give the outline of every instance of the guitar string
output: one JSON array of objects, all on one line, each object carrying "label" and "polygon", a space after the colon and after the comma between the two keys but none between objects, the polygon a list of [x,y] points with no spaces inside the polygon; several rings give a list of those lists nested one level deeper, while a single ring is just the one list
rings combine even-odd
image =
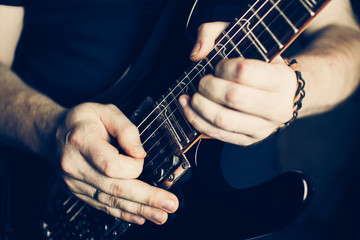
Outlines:
[{"label": "guitar string", "polygon": [[[199,73],[200,72],[205,69],[206,66],[217,56],[218,52],[220,52],[233,38],[238,32],[242,30],[242,27],[237,30],[237,31],[223,46],[203,67],[188,83],[184,85],[187,86],[196,78]],[[251,9],[255,7],[255,5],[261,0],[257,0],[242,17],[238,21],[233,24],[233,27],[228,30],[219,41],[220,42],[224,39],[231,30],[235,27],[237,23],[239,23],[241,19],[248,14]],[[189,73],[175,86],[175,88],[179,86],[181,82],[185,80],[190,74],[193,70],[197,68],[197,67],[201,61],[197,64],[197,65],[193,67]],[[245,37],[259,24],[261,20],[244,36],[244,38],[240,40],[232,50],[232,52],[236,48],[238,44],[240,44]],[[247,20],[250,21],[257,13],[269,0],[265,0],[267,1]],[[138,126],[138,128],[146,121],[155,110],[155,108]],[[167,106],[168,107],[174,100],[173,98]],[[163,102],[170,94],[170,93],[162,100]],[[177,108],[171,114],[180,109]],[[275,4],[277,5],[281,0],[277,0],[279,1]],[[159,117],[161,113],[155,117],[157,118]],[[267,15],[271,10],[270,10],[265,14]],[[216,44],[213,49],[211,50],[215,50]],[[152,149],[157,143],[150,148]],[[157,131],[159,128],[153,132],[153,133]],[[175,95],[179,97],[179,94]],[[165,136],[165,134],[161,137],[161,138]],[[143,145],[146,143],[144,141]],[[85,203],[81,202],[82,203],[85,205]],[[168,144],[164,147],[165,148]],[[79,212],[80,213],[83,209]],[[287,5],[288,6],[291,4]]]},{"label": "guitar string", "polygon": [[[193,67],[190,72],[186,74],[183,78],[174,88],[174,89],[180,85],[189,75],[192,71],[197,68],[201,61],[197,63],[196,66]],[[156,111],[156,108],[150,112],[146,118],[137,126],[139,128],[151,115],[152,114]],[[251,8],[247,10],[245,14],[242,15],[244,16],[250,12],[253,7],[261,0],[257,0],[251,7]],[[171,90],[165,98],[157,105],[159,106],[172,92]],[[231,31],[234,27],[235,29],[236,24],[234,24],[229,31]],[[219,40],[221,41],[226,37],[224,36]],[[214,50],[216,46],[215,46],[211,49]],[[266,0],[267,3],[270,0]],[[254,15],[250,18],[251,19]]]},{"label": "guitar string", "polygon": [[[272,24],[273,24],[276,19],[277,21],[277,18],[281,15],[276,16],[270,23],[268,23],[269,28]],[[253,42],[247,46],[243,51],[244,53],[252,46]],[[284,11],[288,9],[289,6],[290,8],[291,3],[287,4],[289,5],[284,6],[283,10],[281,11]],[[232,52],[232,51],[236,50],[235,46],[228,54],[227,56],[229,56]],[[266,29],[260,32],[258,36],[260,37],[265,31]],[[260,20],[264,18],[267,16],[265,16],[258,20],[261,21],[263,20]],[[277,7],[275,6],[273,7],[271,7],[273,8],[268,11],[270,11],[275,7]]]},{"label": "guitar string", "polygon": [[[225,48],[239,31],[243,30],[241,29],[246,25],[242,25],[237,31],[223,46],[203,67],[200,72],[199,70],[196,75],[191,79],[190,79],[189,83],[185,84],[185,86],[187,86],[199,75],[201,71],[205,70],[205,68],[218,54],[220,52],[225,49]],[[232,49],[232,51],[246,38],[259,23],[261,23],[262,19],[266,17],[272,10],[281,0],[278,0],[276,4],[274,4],[271,8],[255,25]],[[177,96],[181,95],[179,93],[177,94],[172,94],[176,97],[175,98],[171,99],[164,109],[154,118],[150,124],[150,125],[158,119],[162,114],[170,105],[171,103],[175,101]],[[270,0],[266,0],[266,1],[258,10],[254,12],[253,16],[246,21],[249,22],[251,18],[257,14],[257,12]],[[157,131],[165,122],[164,120],[157,129],[150,134],[151,135]],[[149,124],[140,134],[140,136],[149,128]],[[155,111],[157,107],[148,115],[147,119],[154,111]],[[228,34],[231,30],[225,34],[223,38]],[[173,92],[176,87],[180,85],[178,84],[171,92]],[[236,22],[237,23],[239,23],[241,19]],[[192,69],[192,70],[196,68],[196,66]],[[182,78],[184,79],[180,81],[182,81],[186,78]],[[167,97],[166,98],[161,101],[164,101]],[[143,144],[147,143],[145,141]],[[170,94],[166,95],[169,96]],[[187,77],[189,76],[188,74]]]}]

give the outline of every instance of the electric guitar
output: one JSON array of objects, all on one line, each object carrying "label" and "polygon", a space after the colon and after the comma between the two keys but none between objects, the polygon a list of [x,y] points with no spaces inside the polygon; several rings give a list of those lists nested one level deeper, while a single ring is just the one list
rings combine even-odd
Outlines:
[{"label": "electric guitar", "polygon": [[[271,62],[277,55],[281,54],[330,0],[254,0],[242,16],[238,18],[219,36],[213,49],[207,57],[188,68],[156,102],[147,97],[130,118],[138,127],[143,146],[147,153],[140,179],[155,186],[174,191],[185,198],[184,205],[175,218],[164,226],[156,227],[152,225],[135,227],[124,221],[105,214],[87,205],[60,186],[55,190],[50,215],[42,224],[45,238],[54,240],[71,239],[112,240],[145,237],[140,233],[149,227],[152,237],[177,239],[188,237],[202,237],[212,238],[236,235],[239,240],[262,235],[281,229],[298,218],[311,199],[312,188],[310,182],[305,176],[297,172],[285,173],[255,187],[241,190],[236,190],[227,185],[218,172],[222,146],[219,141],[208,139],[190,125],[183,114],[177,98],[183,94],[192,95],[196,92],[199,81],[205,75],[213,72],[216,65],[222,59],[242,57]],[[208,168],[203,175],[200,170],[193,167],[199,158],[206,159]],[[177,236],[166,236],[166,231],[178,232]],[[181,181],[185,178],[190,178],[190,181]],[[202,140],[208,143],[199,145]]]}]

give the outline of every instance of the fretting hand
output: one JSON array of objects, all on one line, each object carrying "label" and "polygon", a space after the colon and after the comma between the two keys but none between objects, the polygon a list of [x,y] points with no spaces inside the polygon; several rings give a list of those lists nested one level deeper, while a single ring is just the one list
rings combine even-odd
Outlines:
[{"label": "fretting hand", "polygon": [[[184,95],[178,99],[188,120],[197,130],[206,135],[223,141],[239,145],[247,146],[263,140],[275,131],[283,123],[292,118],[293,110],[293,103],[295,92],[297,85],[296,76],[293,70],[287,66],[281,57],[277,57],[272,63],[268,63],[258,60],[238,58],[222,60],[216,66],[215,73],[204,76],[200,81],[199,86],[199,91],[191,97]],[[224,29],[228,24],[220,22],[202,24],[199,29],[197,42],[193,50],[191,57],[192,61],[198,61],[206,57],[214,45],[215,39]]]}]

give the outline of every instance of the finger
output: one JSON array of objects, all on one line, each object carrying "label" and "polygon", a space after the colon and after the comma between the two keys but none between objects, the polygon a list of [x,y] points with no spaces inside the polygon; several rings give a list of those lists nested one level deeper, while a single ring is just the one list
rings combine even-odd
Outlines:
[{"label": "finger", "polygon": [[208,75],[201,79],[199,86],[199,93],[206,98],[217,103],[242,112],[269,120],[276,121],[278,119],[280,124],[281,122],[289,118],[288,114],[292,114],[292,97],[289,95],[289,101],[285,101],[282,97],[282,95],[274,94],[271,92],[246,86],[247,85],[240,84],[230,81],[214,77],[213,75]]},{"label": "finger", "polygon": [[94,137],[95,138],[89,138],[85,140],[89,143],[84,146],[88,146],[80,150],[83,156],[89,161],[93,164],[104,174],[109,177],[116,178],[135,178],[139,177],[142,171],[143,167],[143,159],[134,158],[119,153],[118,149],[113,146],[109,143],[103,139]]},{"label": "finger", "polygon": [[83,182],[87,183],[92,186],[110,195],[116,196],[131,201],[147,205],[152,207],[161,209],[170,213],[175,212],[178,207],[179,203],[177,197],[173,194],[165,190],[158,188],[152,186],[139,180],[135,179],[123,179],[109,178],[97,171],[90,165],[85,161],[81,161],[82,165],[77,166],[83,171],[72,175],[71,176],[76,179]]},{"label": "finger", "polygon": [[233,81],[251,87],[259,89],[266,91],[277,91],[280,89],[295,89],[296,82],[295,79],[296,79],[293,71],[284,64],[279,64],[275,63],[271,64],[258,60],[237,58],[235,59],[229,59],[221,61],[217,64],[215,71],[215,76]]},{"label": "finger", "polygon": [[[136,178],[141,174],[143,163],[143,159],[137,159],[120,154],[116,148],[100,135],[101,133],[94,131],[90,134],[86,134],[87,130],[83,130],[81,126],[71,131],[66,135],[65,146],[63,153],[62,163],[69,163],[69,166],[66,166],[67,170],[69,168],[73,169],[78,168],[81,172],[81,167],[85,168],[83,161],[89,161],[90,164],[95,166],[100,171],[109,177],[124,178]],[[71,175],[72,175],[71,171],[66,171]],[[75,164],[80,164],[80,167]]]},{"label": "finger", "polygon": [[189,122],[200,132],[210,137],[223,141],[231,143],[238,145],[247,146],[252,144],[258,141],[258,140],[246,135],[242,134],[229,132],[222,129],[216,127],[201,117],[196,111],[192,109],[189,103],[189,96],[183,95],[179,98],[179,103],[181,104],[184,113]]},{"label": "finger", "polygon": [[216,127],[230,132],[238,133],[247,135],[257,139],[261,139],[266,137],[271,134],[278,125],[271,122],[260,117],[255,116],[225,107],[210,100],[198,93],[193,95],[191,102],[191,107],[204,119]]},{"label": "finger", "polygon": [[146,153],[142,146],[138,129],[135,126],[116,106],[112,105],[107,105],[106,108],[101,108],[101,119],[108,132],[115,138],[116,138],[121,148],[129,155],[135,158],[145,158]]},{"label": "finger", "polygon": [[130,223],[134,223],[140,225],[144,224],[145,220],[144,218],[138,215],[131,213],[125,211],[117,208],[113,208],[103,204],[85,195],[79,194],[75,194],[77,197],[93,207],[108,214],[114,216],[112,217],[120,218]]},{"label": "finger", "polygon": [[230,23],[222,22],[214,22],[210,23],[205,23],[201,25],[198,29],[198,35],[197,40],[191,53],[190,58],[193,61],[199,61],[204,58],[209,54],[211,50],[214,46],[215,42],[216,39],[219,35],[229,24]]},{"label": "finger", "polygon": [[[152,221],[157,224],[162,224],[166,222],[167,218],[167,213],[166,211],[155,208],[142,204],[131,201],[118,197],[100,191],[97,198],[97,201],[111,208],[117,208],[123,211],[137,215],[145,218]],[[64,179],[67,184],[69,188],[74,194],[78,194],[85,195],[93,199],[94,193],[97,189],[92,186],[85,183],[69,177],[65,176]],[[119,214],[119,212],[116,213]]]}]

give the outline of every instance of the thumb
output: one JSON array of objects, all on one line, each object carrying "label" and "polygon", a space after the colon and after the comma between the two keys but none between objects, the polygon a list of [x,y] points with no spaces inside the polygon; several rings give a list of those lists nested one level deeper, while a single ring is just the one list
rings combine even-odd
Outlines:
[{"label": "thumb", "polygon": [[205,23],[199,26],[197,40],[190,55],[190,59],[193,61],[199,61],[206,57],[209,54],[213,47],[216,39],[220,34],[229,24],[230,23],[224,22],[214,22],[210,23]]},{"label": "thumb", "polygon": [[136,127],[116,106],[112,105],[108,105],[102,109],[101,115],[101,119],[105,127],[109,134],[116,138],[119,145],[125,153],[132,157],[141,159],[146,157],[146,153],[142,146],[138,129]]}]

